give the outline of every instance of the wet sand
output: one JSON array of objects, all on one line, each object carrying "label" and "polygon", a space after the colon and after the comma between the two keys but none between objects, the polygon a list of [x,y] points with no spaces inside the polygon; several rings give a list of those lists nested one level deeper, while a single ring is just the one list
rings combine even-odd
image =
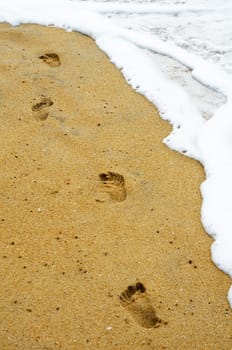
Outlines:
[{"label": "wet sand", "polygon": [[161,141],[171,130],[170,125],[162,120],[154,106],[127,85],[120,72],[96,46],[91,39],[78,33],[68,33],[60,29],[30,25],[16,27],[0,24],[1,59],[0,64],[1,137],[0,142],[1,171],[0,184],[1,205],[0,230],[0,350],[84,349],[123,349],[232,350],[232,314],[226,297],[231,280],[211,263],[210,250],[211,240],[202,227],[200,221],[201,198],[199,188],[204,179],[204,172],[200,164],[168,149]]}]

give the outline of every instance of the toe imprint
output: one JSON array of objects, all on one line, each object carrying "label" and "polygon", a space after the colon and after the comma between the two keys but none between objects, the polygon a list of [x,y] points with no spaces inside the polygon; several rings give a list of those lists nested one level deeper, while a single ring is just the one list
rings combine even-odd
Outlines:
[{"label": "toe imprint", "polygon": [[52,67],[57,67],[61,65],[60,59],[58,55],[59,54],[53,53],[45,53],[45,54],[38,57],[44,62]]},{"label": "toe imprint", "polygon": [[161,321],[156,314],[156,313],[146,292],[145,286],[140,282],[133,285],[128,286],[127,289],[122,292],[119,297],[121,304],[131,315],[136,322],[141,326],[146,328],[159,327],[159,324]]},{"label": "toe imprint", "polygon": [[42,102],[37,103],[32,106],[32,111],[36,112],[39,111],[40,111],[45,108],[49,107],[53,105],[53,102],[48,98],[44,98],[40,101]]},{"label": "toe imprint", "polygon": [[120,174],[112,172],[106,172],[108,173],[103,173],[99,174],[99,178],[105,188],[109,194],[112,200],[119,201],[123,201],[126,199],[127,193],[125,186],[125,181],[124,177]]}]

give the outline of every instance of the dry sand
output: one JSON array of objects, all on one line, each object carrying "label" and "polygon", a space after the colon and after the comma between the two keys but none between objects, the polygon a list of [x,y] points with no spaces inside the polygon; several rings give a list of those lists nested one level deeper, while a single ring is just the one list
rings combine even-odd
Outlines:
[{"label": "dry sand", "polygon": [[6,24],[0,24],[1,59],[0,64],[1,139],[0,150],[1,161],[0,306],[0,350],[84,349],[98,350],[127,349],[232,350],[232,316],[226,296],[231,280],[214,266],[210,257],[211,240],[200,225],[201,200],[199,187],[205,175],[200,164],[170,150],[161,141],[170,131],[170,126],[160,118],[154,106],[128,86],[120,73],[89,37],[74,33],[68,33],[59,29],[28,25],[13,28]]}]

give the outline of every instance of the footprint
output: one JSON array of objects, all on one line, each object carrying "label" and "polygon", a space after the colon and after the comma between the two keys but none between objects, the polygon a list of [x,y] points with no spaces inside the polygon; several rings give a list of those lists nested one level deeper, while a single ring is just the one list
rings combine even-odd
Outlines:
[{"label": "footprint", "polygon": [[156,313],[152,305],[146,292],[146,287],[140,282],[138,282],[134,285],[128,286],[126,290],[121,293],[119,297],[121,304],[131,315],[138,324],[143,327],[147,328],[158,327],[161,322]]},{"label": "footprint", "polygon": [[48,118],[49,114],[49,112],[45,109],[53,105],[53,102],[48,98],[44,98],[40,101],[42,102],[37,103],[32,106],[32,111],[37,113],[35,115],[36,119],[42,120],[46,120]]},{"label": "footprint", "polygon": [[45,53],[45,54],[38,57],[42,60],[44,60],[42,61],[46,63],[50,66],[53,67],[57,67],[61,65],[60,59],[58,55],[59,54],[53,53]]},{"label": "footprint", "polygon": [[106,172],[108,173],[103,173],[99,174],[99,178],[102,182],[105,189],[106,189],[110,196],[112,200],[119,201],[123,201],[125,200],[127,196],[127,192],[125,186],[125,180],[123,176],[117,173],[111,172]]}]

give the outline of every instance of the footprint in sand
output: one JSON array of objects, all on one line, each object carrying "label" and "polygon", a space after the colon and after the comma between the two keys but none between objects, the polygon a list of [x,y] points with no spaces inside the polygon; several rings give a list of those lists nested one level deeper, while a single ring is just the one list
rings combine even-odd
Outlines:
[{"label": "footprint in sand", "polygon": [[40,56],[39,55],[39,59],[40,59],[47,64],[52,67],[57,67],[61,65],[61,62],[59,57],[58,54],[54,53],[46,53],[44,54]]},{"label": "footprint in sand", "polygon": [[111,172],[106,172],[108,173],[103,173],[99,174],[99,178],[107,192],[109,193],[111,199],[117,201],[123,201],[126,199],[127,193],[125,186],[125,180],[123,176],[117,173]]},{"label": "footprint in sand", "polygon": [[119,297],[121,304],[131,315],[138,324],[143,327],[147,328],[158,327],[161,321],[156,314],[154,309],[146,292],[146,287],[140,282],[138,282],[134,285],[128,286],[126,290],[121,293]]},{"label": "footprint in sand", "polygon": [[33,105],[32,107],[32,111],[37,113],[35,115],[36,119],[42,120],[46,120],[48,118],[49,114],[49,112],[45,109],[53,105],[53,102],[48,98],[43,98],[40,102]]}]

